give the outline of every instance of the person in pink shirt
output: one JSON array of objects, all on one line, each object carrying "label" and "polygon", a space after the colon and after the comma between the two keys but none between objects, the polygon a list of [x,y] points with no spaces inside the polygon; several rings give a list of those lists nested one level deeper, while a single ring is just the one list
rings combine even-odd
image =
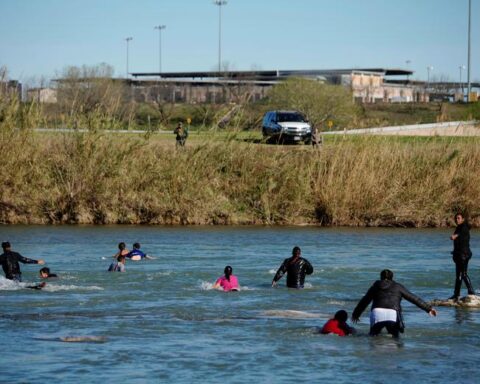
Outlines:
[{"label": "person in pink shirt", "polygon": [[240,289],[237,277],[233,274],[233,270],[231,266],[226,266],[224,270],[224,276],[218,278],[213,287],[214,289],[223,288],[223,291],[239,291]]}]

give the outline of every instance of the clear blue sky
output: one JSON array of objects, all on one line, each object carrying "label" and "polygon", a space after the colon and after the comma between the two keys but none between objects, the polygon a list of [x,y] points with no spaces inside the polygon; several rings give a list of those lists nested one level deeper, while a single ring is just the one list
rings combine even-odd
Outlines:
[{"label": "clear blue sky", "polygon": [[[382,67],[409,68],[415,71],[414,79],[427,79],[427,66],[434,66],[431,76],[448,76],[451,81],[458,81],[460,65],[467,64],[467,26],[468,0],[230,0],[222,9],[222,61],[235,70],[266,69],[323,69],[365,67]],[[0,66],[8,66],[10,77],[24,81],[39,76],[53,77],[68,65],[92,65],[104,62],[114,66],[116,76],[124,76],[126,69],[126,37],[130,35],[130,72],[158,71],[158,31],[154,30],[155,25],[163,24],[167,27],[162,33],[162,71],[194,71],[215,70],[218,62],[218,7],[208,0],[0,0]],[[480,0],[472,0],[472,80],[480,80]]]}]

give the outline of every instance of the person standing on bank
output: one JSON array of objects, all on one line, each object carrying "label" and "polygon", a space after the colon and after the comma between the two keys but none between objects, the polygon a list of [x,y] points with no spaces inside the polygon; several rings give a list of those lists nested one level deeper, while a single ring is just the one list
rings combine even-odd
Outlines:
[{"label": "person standing on bank", "polygon": [[400,333],[404,333],[404,328],[401,305],[401,300],[405,299],[423,310],[433,316],[437,316],[437,311],[430,305],[409,291],[402,285],[393,280],[393,272],[387,269],[381,271],[380,278],[371,287],[357,305],[352,314],[352,319],[353,323],[357,323],[362,313],[372,301],[370,320],[370,335],[375,336],[381,333],[382,329],[386,328],[388,333],[397,339]]},{"label": "person standing on bank", "polygon": [[176,134],[176,147],[183,147],[185,144],[186,140],[188,136],[188,130],[186,130],[183,126],[181,122],[179,122],[177,126],[174,130],[174,134]]},{"label": "person standing on bank", "polygon": [[453,242],[454,247],[452,253],[456,269],[454,295],[449,298],[456,301],[459,299],[462,281],[465,283],[469,295],[474,295],[475,292],[467,272],[468,267],[468,263],[472,256],[472,253],[470,249],[470,227],[468,223],[465,219],[462,213],[457,213],[455,216],[455,221],[457,226],[454,232],[450,237]]},{"label": "person standing on bank", "polygon": [[286,272],[287,274],[287,282],[286,284],[288,288],[293,288],[300,289],[304,288],[305,275],[309,275],[313,273],[313,267],[308,260],[301,257],[301,249],[297,246],[292,249],[292,257],[285,259],[277,271],[273,279],[272,283],[272,287],[276,286],[278,279],[279,281]]},{"label": "person standing on bank", "polygon": [[11,245],[8,241],[2,243],[3,254],[0,255],[0,263],[7,279],[16,281],[21,282],[21,272],[19,262],[26,264],[38,264],[42,265],[46,263],[41,259],[37,260],[31,259],[24,257],[18,253],[11,250]]}]

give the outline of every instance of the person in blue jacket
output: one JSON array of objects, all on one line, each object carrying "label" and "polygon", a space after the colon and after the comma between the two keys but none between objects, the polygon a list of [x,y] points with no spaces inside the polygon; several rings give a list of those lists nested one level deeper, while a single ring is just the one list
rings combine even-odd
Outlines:
[{"label": "person in blue jacket", "polygon": [[142,251],[140,249],[141,245],[137,242],[133,244],[133,249],[125,256],[129,259],[134,260],[132,261],[137,261],[145,259],[152,259],[154,258],[146,254]]}]

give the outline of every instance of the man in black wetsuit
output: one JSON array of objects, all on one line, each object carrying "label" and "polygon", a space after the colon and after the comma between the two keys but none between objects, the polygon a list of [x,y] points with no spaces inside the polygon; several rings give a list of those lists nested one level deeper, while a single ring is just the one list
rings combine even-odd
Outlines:
[{"label": "man in black wetsuit", "polygon": [[43,265],[45,263],[43,259],[38,260],[30,259],[24,257],[18,253],[11,250],[11,246],[9,242],[2,242],[3,254],[0,255],[0,263],[7,279],[18,281],[21,281],[21,273],[20,269],[19,262],[26,264],[39,264]]},{"label": "man in black wetsuit", "polygon": [[465,282],[469,295],[474,295],[475,292],[467,272],[469,260],[472,256],[472,253],[470,249],[470,237],[469,226],[467,222],[464,218],[463,214],[457,213],[455,216],[455,221],[457,225],[456,229],[450,238],[453,242],[454,248],[452,252],[453,258],[456,268],[456,272],[454,294],[449,298],[457,301],[460,295],[462,280]]},{"label": "man in black wetsuit", "polygon": [[436,310],[408,290],[402,285],[393,280],[393,272],[387,269],[381,272],[380,279],[375,282],[357,305],[352,314],[352,322],[357,323],[362,313],[372,301],[370,320],[370,335],[373,336],[379,335],[383,328],[386,328],[388,333],[397,338],[404,330],[404,326],[402,317],[401,300],[404,299],[414,304],[432,316],[437,316]]},{"label": "man in black wetsuit", "polygon": [[313,273],[313,268],[309,261],[301,257],[301,249],[297,246],[292,249],[292,257],[285,259],[275,275],[272,282],[272,287],[274,287],[284,274],[287,273],[287,288],[295,288],[299,289],[304,288],[305,275],[309,275]]}]

